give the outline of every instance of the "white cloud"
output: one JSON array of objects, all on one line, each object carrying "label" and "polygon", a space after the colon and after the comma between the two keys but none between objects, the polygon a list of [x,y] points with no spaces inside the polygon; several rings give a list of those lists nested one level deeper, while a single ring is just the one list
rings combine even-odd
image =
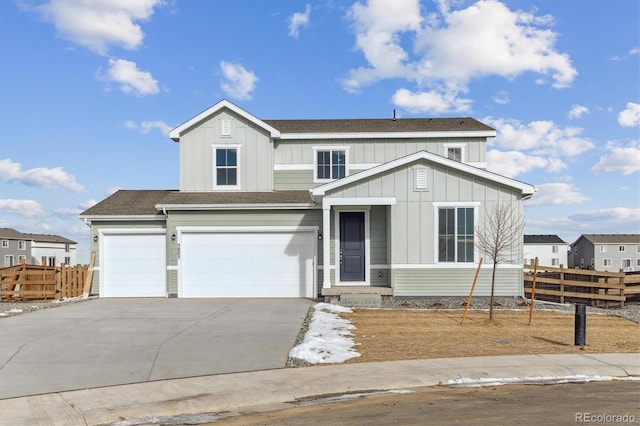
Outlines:
[{"label": "white cloud", "polygon": [[587,211],[571,215],[570,218],[574,221],[582,223],[588,223],[599,226],[610,224],[631,223],[640,224],[640,208],[635,208],[615,207],[613,208],[609,208]]},{"label": "white cloud", "polygon": [[154,79],[151,73],[139,70],[136,63],[128,60],[110,58],[108,62],[109,68],[107,72],[103,73],[99,71],[98,76],[99,79],[116,83],[120,85],[120,90],[125,93],[140,96],[154,95],[159,93],[158,81]]},{"label": "white cloud", "polygon": [[568,167],[562,160],[551,158],[547,158],[539,156],[529,155],[519,151],[508,151],[488,150],[486,157],[488,170],[506,176],[515,177],[521,174],[529,172],[535,169],[543,168],[550,173],[556,173]]},{"label": "white cloud", "polygon": [[382,79],[398,77],[410,78],[413,74],[411,67],[407,62],[409,55],[401,45],[400,34],[411,31],[415,34],[420,30],[422,19],[420,12],[420,5],[418,0],[385,2],[373,1],[365,5],[359,2],[355,3],[347,14],[353,23],[353,27],[356,34],[356,46],[363,52],[370,67],[351,70],[343,82],[344,87],[347,91],[356,92],[362,87]]},{"label": "white cloud", "polygon": [[616,144],[609,144],[608,146],[609,154],[600,158],[599,162],[592,168],[592,172],[597,174],[610,173],[620,173],[627,175],[640,171],[640,148],[637,143],[633,143],[628,146],[624,147],[617,146]]},{"label": "white cloud", "polygon": [[67,173],[61,167],[51,168],[35,168],[26,170],[22,170],[21,164],[13,162],[11,159],[0,159],[0,180],[8,182],[16,181],[29,186],[33,186],[43,188],[59,188],[68,190],[79,193],[85,190],[83,186],[77,183],[74,176]]},{"label": "white cloud", "polygon": [[621,126],[626,127],[634,127],[640,125],[640,104],[628,102],[625,110],[621,111],[618,116],[618,122]]},{"label": "white cloud", "polygon": [[436,91],[414,93],[407,89],[402,88],[396,91],[392,98],[394,104],[413,113],[423,113],[427,112],[432,113],[457,112],[469,112],[472,101],[469,99],[464,99],[458,98],[454,93],[440,93]]},{"label": "white cloud", "polygon": [[47,3],[37,8],[45,19],[53,23],[60,36],[77,44],[81,45],[98,54],[105,55],[110,46],[116,46],[131,50],[137,49],[143,42],[144,34],[137,22],[148,20],[154,12],[155,6],[163,4],[162,0],[146,0],[124,1],[102,0],[51,0]]},{"label": "white cloud", "polygon": [[221,61],[220,66],[224,80],[221,83],[221,88],[228,96],[242,100],[251,99],[253,90],[255,90],[258,79],[252,71],[248,71],[241,65]]},{"label": "white cloud", "polygon": [[311,8],[310,4],[306,4],[305,12],[297,12],[293,14],[290,18],[289,29],[289,36],[296,38],[299,36],[299,29],[304,26],[308,26],[310,19]]},{"label": "white cloud", "polygon": [[588,108],[584,106],[575,104],[577,105],[573,105],[571,109],[568,114],[568,118],[572,119],[576,119],[582,117],[582,115],[587,114],[590,112]]},{"label": "white cloud", "polygon": [[356,47],[363,52],[368,66],[350,70],[342,85],[347,91],[356,92],[363,87],[383,79],[400,78],[415,82],[417,95],[437,91],[453,105],[458,104],[450,98],[467,91],[469,82],[474,79],[493,75],[511,79],[525,73],[530,72],[551,80],[554,87],[561,88],[569,86],[577,75],[568,55],[555,50],[557,34],[550,29],[554,19],[547,15],[538,17],[533,13],[511,10],[499,1],[479,1],[465,9],[451,10],[457,3],[439,2],[439,11],[423,15],[418,0],[397,2],[371,1],[365,4],[358,2],[349,10],[348,17],[352,22],[356,38]]},{"label": "white cloud", "polygon": [[588,139],[580,136],[584,129],[577,127],[562,127],[551,121],[533,121],[525,125],[518,120],[500,119],[495,119],[488,117],[483,120],[497,129],[497,138],[492,142],[495,146],[522,151],[531,151],[531,154],[540,156],[561,157],[574,157],[594,148],[594,144]]},{"label": "white cloud", "polygon": [[45,216],[42,206],[37,202],[33,200],[15,199],[0,199],[0,210],[14,214],[21,217],[32,218]]},{"label": "white cloud", "polygon": [[500,91],[493,97],[493,101],[501,105],[505,105],[509,103],[510,101],[509,93],[505,91]]},{"label": "white cloud", "polygon": [[159,130],[163,135],[168,137],[169,131],[173,128],[162,121],[143,121],[139,123],[129,120],[124,123],[126,128],[136,130],[144,134],[149,134],[153,130]]},{"label": "white cloud", "polygon": [[567,183],[549,183],[537,186],[537,191],[530,200],[525,201],[525,206],[563,205],[568,204],[575,204],[590,200],[589,198],[580,192],[573,184]]},{"label": "white cloud", "polygon": [[79,207],[83,210],[85,210],[93,206],[99,202],[93,199],[91,199],[84,202],[79,205]]}]

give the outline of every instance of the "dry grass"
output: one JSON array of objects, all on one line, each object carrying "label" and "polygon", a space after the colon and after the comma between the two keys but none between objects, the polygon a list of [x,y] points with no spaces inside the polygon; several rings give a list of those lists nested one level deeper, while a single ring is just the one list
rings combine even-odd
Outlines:
[{"label": "dry grass", "polygon": [[607,353],[616,352],[627,353],[640,352],[640,324],[619,317],[591,314],[587,315],[586,346],[582,348],[574,346],[574,314],[551,311],[534,311],[532,326],[528,325],[529,311],[494,311],[494,321],[489,321],[487,311],[469,311],[464,324],[460,324],[463,310],[381,310],[357,309],[352,313],[339,315],[355,324],[354,339],[359,345],[355,348],[362,356],[348,362],[368,362],[394,360],[502,355],[566,353]]}]

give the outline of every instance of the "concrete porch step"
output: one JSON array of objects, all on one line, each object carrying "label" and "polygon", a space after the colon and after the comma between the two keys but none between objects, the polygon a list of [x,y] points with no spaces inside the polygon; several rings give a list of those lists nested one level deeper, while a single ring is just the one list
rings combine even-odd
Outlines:
[{"label": "concrete porch step", "polygon": [[352,308],[381,308],[382,298],[380,294],[342,294],[336,297],[337,301],[340,305]]}]

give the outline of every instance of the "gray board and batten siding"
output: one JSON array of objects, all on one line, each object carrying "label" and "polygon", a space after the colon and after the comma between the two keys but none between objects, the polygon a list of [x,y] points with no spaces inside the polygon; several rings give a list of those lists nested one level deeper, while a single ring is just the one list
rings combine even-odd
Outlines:
[{"label": "gray board and batten siding", "polygon": [[[244,118],[229,111],[224,110],[195,126],[181,136],[180,149],[180,187],[182,191],[207,191],[214,190],[214,179],[215,147],[229,147],[238,149],[238,180],[243,191],[268,191],[273,190],[273,145],[269,134]],[[230,125],[230,135],[226,136],[221,135],[221,122],[227,120]]]}]

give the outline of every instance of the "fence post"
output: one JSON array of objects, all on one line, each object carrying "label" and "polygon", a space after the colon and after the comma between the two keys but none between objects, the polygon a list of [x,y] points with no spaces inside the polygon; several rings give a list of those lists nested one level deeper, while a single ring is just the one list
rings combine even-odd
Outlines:
[{"label": "fence post", "polygon": [[574,339],[574,345],[584,347],[586,343],[586,305],[582,304],[576,304],[575,309]]}]

